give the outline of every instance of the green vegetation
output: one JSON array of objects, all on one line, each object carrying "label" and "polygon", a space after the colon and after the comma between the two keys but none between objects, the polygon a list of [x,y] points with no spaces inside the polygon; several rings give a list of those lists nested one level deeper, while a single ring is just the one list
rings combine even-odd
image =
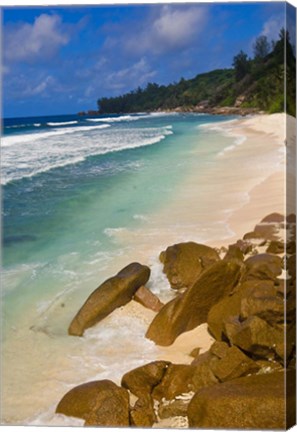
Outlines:
[{"label": "green vegetation", "polygon": [[[98,100],[98,109],[100,113],[125,113],[174,109],[203,111],[215,107],[226,107],[253,108],[271,113],[282,112],[286,109],[289,114],[296,116],[296,60],[293,48],[290,41],[288,33],[283,28],[280,32],[278,41],[269,43],[265,35],[257,38],[253,47],[254,51],[254,58],[250,59],[242,50],[233,59],[233,68],[227,69],[220,69],[198,75],[194,78],[187,80],[181,78],[179,82],[167,86],[150,83],[143,89],[139,88],[121,96],[108,98],[104,97]],[[285,72],[286,70],[287,98],[285,107],[284,94]],[[284,55],[286,51],[286,68],[284,64]]]}]

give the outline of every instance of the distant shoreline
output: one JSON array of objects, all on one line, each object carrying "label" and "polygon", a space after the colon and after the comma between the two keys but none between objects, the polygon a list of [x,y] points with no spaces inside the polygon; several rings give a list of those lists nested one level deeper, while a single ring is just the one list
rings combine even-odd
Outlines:
[{"label": "distant shoreline", "polygon": [[[201,105],[194,107],[177,107],[173,109],[160,109],[152,111],[147,111],[150,113],[156,113],[160,112],[171,113],[199,113],[203,114],[224,115],[241,115],[239,116],[253,115],[266,114],[264,111],[256,108],[229,107],[228,106],[220,107],[206,107]],[[76,114],[79,116],[92,116],[111,115],[132,114],[136,114],[136,112],[116,112],[114,113],[102,112],[91,110],[86,111],[81,111]]]}]

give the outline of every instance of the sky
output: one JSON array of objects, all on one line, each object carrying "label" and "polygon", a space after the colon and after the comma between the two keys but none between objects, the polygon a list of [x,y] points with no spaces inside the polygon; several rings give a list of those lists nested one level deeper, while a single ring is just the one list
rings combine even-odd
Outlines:
[{"label": "sky", "polygon": [[255,38],[265,34],[269,40],[277,40],[280,28],[285,26],[285,2],[221,3],[144,4],[82,7],[78,6],[2,7],[2,38],[3,42],[2,69],[3,117],[20,117],[56,114],[74,114],[82,110],[97,109],[96,100],[101,97],[119,95],[151,82],[165,84],[193,77],[200,73],[215,69],[231,67],[233,58],[241,49],[252,57]]}]

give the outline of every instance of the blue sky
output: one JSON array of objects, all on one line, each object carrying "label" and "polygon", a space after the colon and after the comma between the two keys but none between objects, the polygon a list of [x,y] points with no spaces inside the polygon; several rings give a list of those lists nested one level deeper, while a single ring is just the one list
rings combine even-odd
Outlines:
[{"label": "blue sky", "polygon": [[39,7],[3,7],[3,58],[2,65],[3,87],[3,113],[4,117],[75,113],[81,110],[96,109],[96,101],[99,97],[117,95],[152,82],[166,84],[183,78],[191,78],[199,73],[231,66],[233,57],[242,49],[251,56],[255,37],[264,34],[270,39],[277,39],[280,28],[284,26],[285,2],[270,2],[266,3],[200,3],[98,6],[84,7],[77,6]]}]

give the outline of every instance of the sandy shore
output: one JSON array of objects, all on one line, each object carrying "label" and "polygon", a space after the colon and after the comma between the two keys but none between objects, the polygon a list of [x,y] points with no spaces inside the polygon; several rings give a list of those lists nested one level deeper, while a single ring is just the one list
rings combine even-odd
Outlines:
[{"label": "sandy shore", "polygon": [[[132,245],[136,248],[144,251],[143,257],[147,256],[148,251],[157,254],[168,245],[184,241],[194,241],[218,247],[232,243],[249,231],[266,215],[273,212],[285,213],[285,153],[286,123],[294,125],[294,119],[283,114],[274,114],[270,115],[261,115],[202,126],[203,138],[211,143],[215,140],[219,141],[223,135],[231,140],[228,145],[222,143],[222,149],[214,161],[205,167],[188,174],[175,192],[175,199],[154,215],[150,215],[149,221],[142,227],[132,230],[124,230],[114,233],[116,241]],[[207,149],[201,150],[198,145],[197,151],[193,152],[193,157],[200,158]]]},{"label": "sandy shore", "polygon": [[[115,234],[115,240],[127,246],[126,254],[115,259],[117,270],[132,261],[139,261],[155,268],[160,251],[174,243],[190,240],[215,246],[229,245],[249,231],[266,215],[273,212],[285,213],[285,139],[286,123],[293,124],[293,120],[282,114],[269,115],[261,115],[203,126],[204,138],[212,142],[217,139],[218,143],[222,134],[228,138],[214,160],[203,172],[197,170],[188,174],[176,192],[173,201],[137,229],[120,231]],[[97,379],[109,378],[118,383],[124,372],[154,359],[165,359],[175,363],[189,363],[193,360],[189,355],[193,348],[200,347],[202,353],[213,343],[205,324],[179,336],[173,345],[165,348],[156,346],[143,335],[155,314],[132,301],[126,306],[115,311],[96,328],[90,330],[85,338],[69,338],[64,329],[59,339],[47,333],[30,331],[29,338],[32,349],[27,350],[28,362],[32,364],[31,375],[25,380],[22,368],[16,371],[11,368],[6,391],[7,418],[15,419],[15,413],[22,409],[21,418],[27,418],[29,424],[42,425],[63,425],[61,418],[53,417],[55,405],[65,392],[65,379],[69,388],[93,377]],[[28,337],[27,325],[15,334],[14,347],[7,355],[7,364],[11,364],[16,352],[23,352],[24,336]],[[108,358],[109,352],[118,355],[120,360],[116,370],[105,370],[101,363],[102,354]],[[68,322],[74,311],[60,308],[60,298],[53,310],[52,318],[63,314],[63,321],[56,320],[59,324]],[[162,281],[160,274],[152,277],[149,286],[158,288]],[[34,381],[36,375],[41,377],[32,392],[28,392],[28,380]],[[125,328],[133,329],[133,337],[127,346]],[[37,405],[41,412],[48,411],[36,420],[33,415]],[[18,389],[18,402],[10,391],[12,387]],[[172,427],[177,424],[168,422],[164,427]],[[199,157],[199,147],[192,157]],[[48,356],[49,346],[52,352]]]}]

